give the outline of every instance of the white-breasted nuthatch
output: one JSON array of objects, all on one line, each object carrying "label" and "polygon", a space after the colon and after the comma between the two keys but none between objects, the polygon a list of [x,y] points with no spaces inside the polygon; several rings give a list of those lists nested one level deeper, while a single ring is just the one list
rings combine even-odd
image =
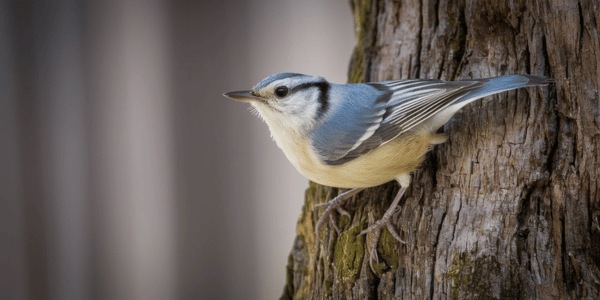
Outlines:
[{"label": "white-breasted nuthatch", "polygon": [[317,241],[320,226],[336,210],[343,214],[349,214],[340,207],[344,201],[365,188],[376,186],[395,179],[400,185],[400,189],[391,205],[380,219],[361,233],[373,232],[374,236],[369,244],[370,262],[377,259],[376,248],[382,227],[386,227],[397,240],[404,243],[390,221],[401,198],[411,180],[410,173],[418,167],[427,151],[435,144],[444,143],[446,135],[436,133],[456,112],[469,103],[486,96],[518,88],[545,85],[549,82],[548,78],[526,75],[509,75],[491,78],[451,81],[415,79],[353,84],[332,84],[321,77],[292,73],[278,73],[265,78],[250,90],[225,93],[225,97],[250,103],[268,125],[274,140],[297,170],[308,179],[323,185],[341,188],[352,188],[324,204],[327,208],[316,224]]}]

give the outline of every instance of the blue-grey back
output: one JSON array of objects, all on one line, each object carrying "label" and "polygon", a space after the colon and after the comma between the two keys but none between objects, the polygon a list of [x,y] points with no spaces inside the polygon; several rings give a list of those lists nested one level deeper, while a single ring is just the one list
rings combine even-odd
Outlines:
[{"label": "blue-grey back", "polygon": [[385,113],[385,102],[378,102],[382,96],[390,93],[386,91],[380,91],[370,85],[364,84],[350,84],[344,85],[332,84],[329,93],[329,110],[321,123],[317,125],[311,133],[312,146],[323,159],[325,161],[333,162],[345,157],[354,147],[369,131],[374,132],[379,126]]},{"label": "blue-grey back", "polygon": [[311,134],[313,148],[324,163],[331,165],[339,165],[363,155],[389,141],[429,120],[442,111],[448,118],[465,104],[485,96],[517,88],[547,84],[548,80],[543,77],[524,75],[508,75],[492,78],[457,81],[425,80],[402,80],[363,84],[331,85],[330,96],[330,110],[322,122],[315,127]]}]

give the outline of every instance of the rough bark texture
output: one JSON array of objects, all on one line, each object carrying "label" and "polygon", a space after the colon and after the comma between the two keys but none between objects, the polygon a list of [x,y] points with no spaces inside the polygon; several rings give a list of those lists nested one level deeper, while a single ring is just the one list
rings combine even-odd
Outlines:
[{"label": "rough bark texture", "polygon": [[311,184],[306,193],[306,202],[298,223],[297,238],[289,258],[288,277],[282,298],[453,298],[600,299],[600,81],[599,2],[590,0],[572,1],[484,1],[352,0],[358,39],[350,69],[350,81],[374,81],[411,78],[438,78],[448,80],[485,77],[514,73],[547,75],[556,81],[547,88],[532,88],[500,94],[469,105],[453,118],[443,129],[450,137],[449,141],[433,149],[413,176],[413,182],[402,201],[396,224],[407,243],[399,244],[385,231],[378,249],[380,259],[375,274],[370,271],[364,236],[357,234],[369,224],[369,213],[380,218],[398,189],[396,182],[369,189],[345,206],[353,217],[338,217],[339,235],[330,227],[322,232],[322,242],[317,248],[315,239],[313,206],[338,194],[337,189]]}]

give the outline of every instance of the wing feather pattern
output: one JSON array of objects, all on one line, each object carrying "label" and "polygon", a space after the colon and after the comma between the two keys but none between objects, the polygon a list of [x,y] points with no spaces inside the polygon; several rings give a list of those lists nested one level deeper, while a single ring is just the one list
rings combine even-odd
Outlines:
[{"label": "wing feather pattern", "polygon": [[[328,118],[312,132],[313,147],[324,163],[331,165],[339,165],[352,160],[392,140],[401,134],[411,130],[426,120],[447,107],[469,92],[484,85],[482,81],[455,81],[447,82],[439,80],[401,80],[375,83],[346,85],[342,88],[333,86],[331,95],[343,100],[335,104]],[[373,92],[379,93],[379,97],[373,99]]]}]

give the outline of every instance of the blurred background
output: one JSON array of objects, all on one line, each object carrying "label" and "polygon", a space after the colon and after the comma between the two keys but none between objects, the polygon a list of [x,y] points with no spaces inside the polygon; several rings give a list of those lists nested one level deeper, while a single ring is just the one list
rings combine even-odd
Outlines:
[{"label": "blurred background", "polygon": [[266,125],[250,114],[246,105],[222,98],[222,92],[249,88],[268,74],[287,71],[322,75],[334,82],[345,82],[348,64],[354,42],[353,18],[348,1],[237,0],[233,1],[132,1],[110,0],[0,1],[0,299],[274,299],[282,294],[287,257],[295,236],[296,220],[300,212],[307,181],[295,171],[271,140]]}]

